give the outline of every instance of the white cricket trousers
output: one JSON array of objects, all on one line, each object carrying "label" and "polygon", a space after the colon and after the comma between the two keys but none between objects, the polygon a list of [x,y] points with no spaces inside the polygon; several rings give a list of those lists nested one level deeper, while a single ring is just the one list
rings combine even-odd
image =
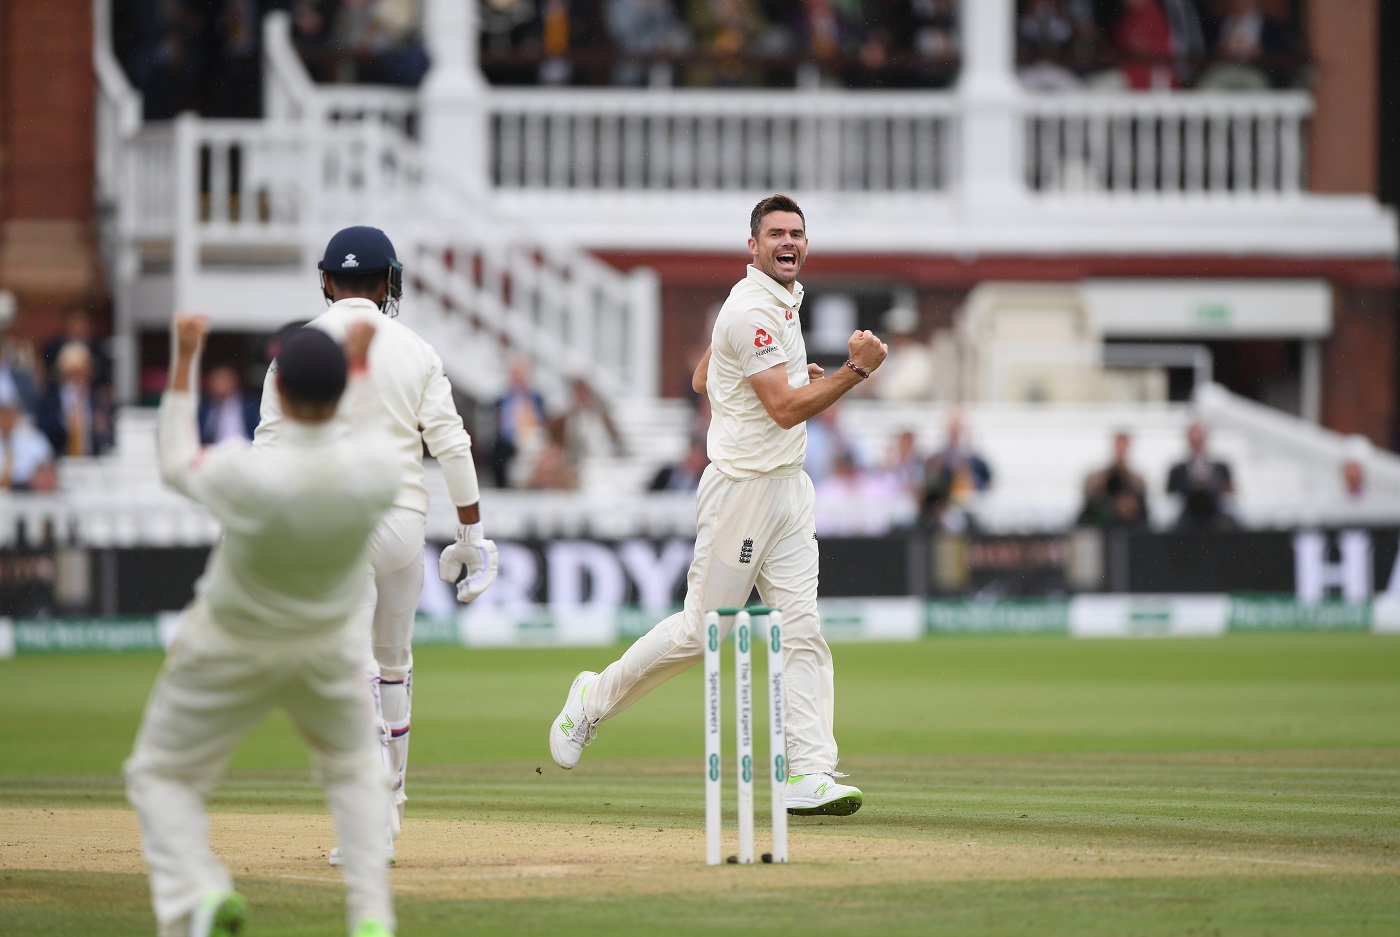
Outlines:
[{"label": "white cricket trousers", "polygon": [[361,606],[361,620],[369,623],[370,637],[364,646],[369,655],[365,665],[375,692],[376,715],[384,743],[384,759],[391,776],[392,789],[389,825],[392,835],[397,837],[406,795],[405,786],[411,715],[412,674],[412,640],[416,613],[423,586],[426,516],[421,512],[395,506],[385,514],[370,537],[369,554],[373,570]]},{"label": "white cricket trousers", "polygon": [[[697,493],[697,537],[683,610],[659,623],[598,676],[588,688],[585,705],[589,718],[606,719],[621,712],[651,690],[698,662],[703,655],[704,612],[721,607],[743,607],[755,586],[765,604],[782,610],[786,696],[787,757],[792,775],[834,771],[839,757],[834,732],[834,667],[830,650],[822,635],[817,605],[819,558],[814,523],[814,489],[808,476],[797,467],[742,481],[725,476],[712,465],[704,471]],[[722,620],[726,635],[733,621]]]},{"label": "white cricket trousers", "polygon": [[232,890],[232,879],[210,849],[205,804],[239,738],[277,706],[285,711],[309,746],[345,858],[342,872],[347,888],[348,924],[351,932],[363,918],[373,917],[393,929],[394,919],[387,873],[388,847],[384,834],[384,805],[389,786],[372,723],[370,696],[353,627],[313,636],[266,640],[241,639],[222,630],[198,601],[186,610],[180,631],[151,693],[132,754],[124,766],[128,798],[138,813],[159,934],[184,933],[185,919],[207,890]]}]

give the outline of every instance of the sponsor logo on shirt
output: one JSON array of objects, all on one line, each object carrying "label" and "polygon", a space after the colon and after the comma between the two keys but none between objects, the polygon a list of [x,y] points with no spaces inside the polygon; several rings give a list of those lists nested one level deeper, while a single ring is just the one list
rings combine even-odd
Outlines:
[{"label": "sponsor logo on shirt", "polygon": [[755,346],[760,348],[772,345],[773,339],[772,337],[765,329],[757,328],[754,343]]},{"label": "sponsor logo on shirt", "polygon": [[794,319],[794,314],[792,310],[787,310],[785,314],[785,319],[790,322]]}]

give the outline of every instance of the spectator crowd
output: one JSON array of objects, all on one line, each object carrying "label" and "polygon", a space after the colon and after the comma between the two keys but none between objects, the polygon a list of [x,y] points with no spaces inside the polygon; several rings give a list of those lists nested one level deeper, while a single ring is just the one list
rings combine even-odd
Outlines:
[{"label": "spectator crowd", "polygon": [[[477,0],[481,67],[489,83],[504,85],[755,87],[943,88],[955,82],[960,54],[958,0]],[[256,117],[261,109],[261,19],[275,8],[290,13],[296,45],[316,81],[417,86],[431,65],[423,39],[424,0],[136,0],[114,5],[114,41],[119,59],[144,97],[147,119],[168,118],[186,109],[217,117]],[[1294,86],[1304,78],[1302,44],[1287,0],[1017,0],[1017,59],[1023,84],[1035,90],[1182,88],[1256,90]]]},{"label": "spectator crowd", "polygon": [[110,361],[103,342],[95,335],[86,309],[75,307],[66,313],[62,330],[37,348],[13,332],[20,307],[13,293],[0,288],[0,490],[27,491],[53,491],[58,483],[57,463],[62,458],[100,456],[114,444],[113,404]]},{"label": "spectator crowd", "polygon": [[1023,85],[1036,90],[1052,91],[1079,88],[1149,90],[1192,88],[1203,90],[1259,91],[1296,85],[1300,79],[1302,59],[1286,0],[1022,0],[1017,27],[1018,62]]}]

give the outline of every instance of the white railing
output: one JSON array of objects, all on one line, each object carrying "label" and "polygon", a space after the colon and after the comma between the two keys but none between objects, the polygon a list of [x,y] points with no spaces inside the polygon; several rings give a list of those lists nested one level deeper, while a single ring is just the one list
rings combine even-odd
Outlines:
[{"label": "white railing", "polygon": [[952,185],[954,102],[948,95],[913,93],[693,91],[647,92],[607,89],[539,91],[496,87],[489,94],[491,184],[504,189],[694,191],[749,190],[942,192]]},{"label": "white railing", "polygon": [[1085,194],[1099,192],[1122,196],[1190,195],[1267,197],[1293,194],[1304,188],[1305,123],[1312,110],[1311,98],[1301,91],[1239,94],[1195,93],[1101,93],[1024,95],[1021,106],[1025,114],[1025,180],[1032,192]]}]

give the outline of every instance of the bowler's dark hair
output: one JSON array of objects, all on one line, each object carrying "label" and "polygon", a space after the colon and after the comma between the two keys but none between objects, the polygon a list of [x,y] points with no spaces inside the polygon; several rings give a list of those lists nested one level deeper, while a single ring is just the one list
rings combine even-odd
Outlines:
[{"label": "bowler's dark hair", "polygon": [[381,284],[387,283],[388,271],[380,270],[358,273],[327,272],[326,276],[338,295],[344,298],[356,297],[369,298]]},{"label": "bowler's dark hair", "polygon": [[772,212],[792,212],[798,214],[802,219],[805,227],[805,216],[801,209],[791,197],[783,194],[775,194],[764,199],[755,206],[751,214],[750,228],[752,236],[757,240],[763,216]]}]

